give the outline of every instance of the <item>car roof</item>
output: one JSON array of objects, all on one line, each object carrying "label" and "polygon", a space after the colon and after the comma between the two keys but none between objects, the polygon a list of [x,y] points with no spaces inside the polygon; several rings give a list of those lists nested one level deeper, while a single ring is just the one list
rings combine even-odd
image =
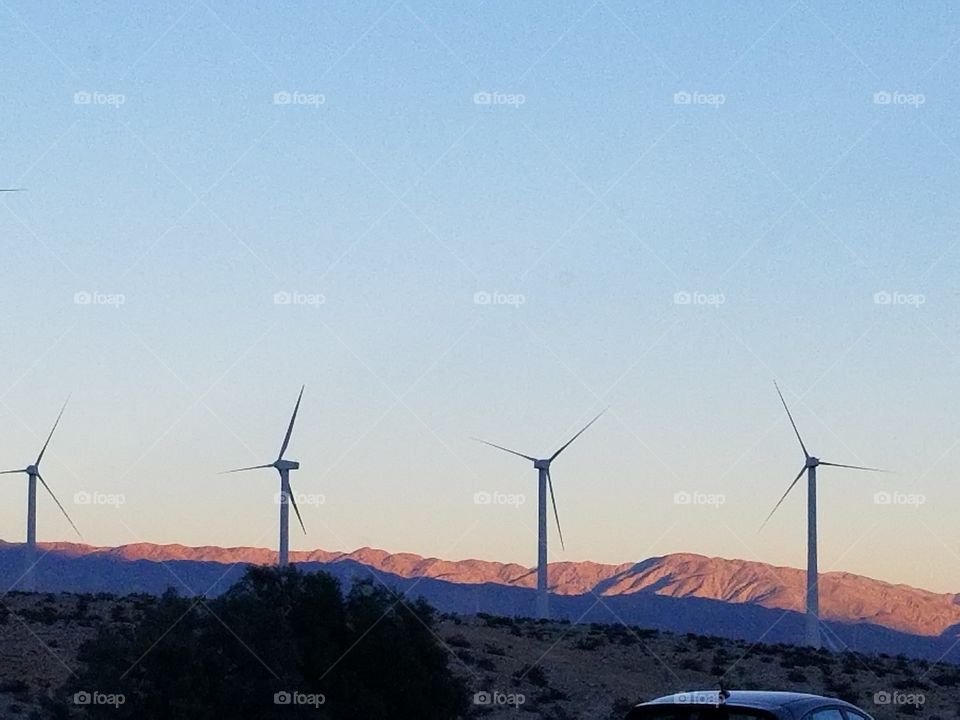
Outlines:
[{"label": "car roof", "polygon": [[[723,705],[770,711],[788,709],[792,715],[799,717],[811,710],[821,706],[845,707],[866,714],[854,705],[840,699],[799,692],[765,691],[730,691]],[[717,705],[718,691],[710,690],[708,691],[693,691],[665,696],[640,705],[638,707],[663,704],[696,705],[708,705],[713,706]]]}]

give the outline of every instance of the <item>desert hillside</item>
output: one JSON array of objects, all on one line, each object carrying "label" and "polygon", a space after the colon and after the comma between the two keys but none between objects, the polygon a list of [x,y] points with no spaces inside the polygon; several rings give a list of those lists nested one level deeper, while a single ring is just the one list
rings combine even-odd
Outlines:
[{"label": "desert hillside", "polygon": [[[908,715],[945,718],[960,718],[960,667],[901,658],[810,651],[789,646],[754,644],[703,636],[677,635],[621,625],[579,625],[478,615],[446,615],[441,616],[436,630],[457,673],[465,678],[478,702],[471,707],[473,717],[514,718],[517,706],[536,717],[560,720],[575,718],[607,720],[620,718],[630,704],[684,689],[715,688],[720,680],[736,689],[791,689],[836,695],[856,703],[880,720]],[[0,717],[25,717],[40,709],[40,698],[55,691],[79,666],[78,649],[102,627],[122,628],[156,600],[149,596],[129,596],[11,593],[4,598],[5,609],[0,612]]]}]

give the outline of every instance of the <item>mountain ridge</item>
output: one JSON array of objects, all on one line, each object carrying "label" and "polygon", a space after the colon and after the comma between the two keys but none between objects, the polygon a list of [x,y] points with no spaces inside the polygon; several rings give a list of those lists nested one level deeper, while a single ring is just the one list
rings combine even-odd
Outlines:
[{"label": "mountain ridge", "polygon": [[[697,598],[735,605],[749,605],[787,612],[803,612],[805,571],[748,560],[719,558],[692,553],[676,553],[649,558],[633,563],[607,564],[590,561],[551,563],[547,571],[552,593],[559,596],[627,597],[638,594],[649,594],[678,599]],[[822,573],[820,577],[821,613],[824,620],[845,623],[866,623],[917,636],[938,637],[960,623],[960,596],[881,581],[843,571]],[[348,551],[290,551],[291,562],[303,564],[317,563],[325,565],[350,562],[404,579],[431,579],[462,586],[498,585],[511,588],[532,589],[536,585],[535,570],[518,564],[474,559],[449,560],[366,547]],[[100,558],[125,562],[148,561],[157,563],[180,562],[218,563],[228,565],[276,563],[277,551],[252,547],[187,546],[178,544],[137,543],[112,547],[59,542],[39,543],[44,553],[53,553],[68,558]],[[0,542],[0,546],[12,549],[20,544]]]}]

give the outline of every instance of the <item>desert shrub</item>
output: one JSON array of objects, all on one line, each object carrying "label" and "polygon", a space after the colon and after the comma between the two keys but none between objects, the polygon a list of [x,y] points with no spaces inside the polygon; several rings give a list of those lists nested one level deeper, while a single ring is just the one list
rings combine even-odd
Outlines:
[{"label": "desert shrub", "polygon": [[487,657],[482,657],[476,660],[476,667],[481,670],[489,672],[494,672],[497,670],[497,666],[494,661]]},{"label": "desert shrub", "polygon": [[19,611],[18,615],[27,622],[32,622],[47,625],[53,625],[59,618],[56,607],[44,604],[37,608],[25,608]]},{"label": "desert shrub", "polygon": [[535,699],[537,705],[550,704],[570,699],[569,698],[568,694],[556,688],[548,687],[536,694]]},{"label": "desert shrub", "polygon": [[935,683],[943,687],[955,687],[960,685],[960,669],[956,670],[946,670],[933,675],[931,678]]},{"label": "desert shrub", "polygon": [[515,672],[512,677],[514,684],[518,684],[525,680],[536,687],[547,687],[549,682],[546,673],[540,665],[528,666]]},{"label": "desert shrub", "polygon": [[595,650],[603,646],[606,642],[605,636],[586,635],[576,640],[575,647],[582,650],[591,651]]},{"label": "desert shrub", "polygon": [[446,639],[446,643],[452,647],[459,648],[469,648],[471,644],[467,638],[462,633],[458,633],[451,636]]}]

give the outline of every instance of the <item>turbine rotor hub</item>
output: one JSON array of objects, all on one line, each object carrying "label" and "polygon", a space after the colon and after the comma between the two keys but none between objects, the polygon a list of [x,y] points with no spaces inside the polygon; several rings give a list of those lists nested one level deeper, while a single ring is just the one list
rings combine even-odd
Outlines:
[{"label": "turbine rotor hub", "polygon": [[300,465],[299,462],[295,461],[287,460],[283,459],[279,459],[272,464],[278,470],[294,470],[299,469]]},{"label": "turbine rotor hub", "polygon": [[550,465],[550,459],[540,459],[535,461],[534,462],[534,468],[542,470],[548,470]]},{"label": "turbine rotor hub", "polygon": [[819,458],[813,456],[809,456],[806,460],[805,466],[808,468],[817,467],[820,463]]},{"label": "turbine rotor hub", "polygon": [[27,466],[25,470],[27,474],[34,475],[39,475],[39,470],[37,466],[33,464]]}]

